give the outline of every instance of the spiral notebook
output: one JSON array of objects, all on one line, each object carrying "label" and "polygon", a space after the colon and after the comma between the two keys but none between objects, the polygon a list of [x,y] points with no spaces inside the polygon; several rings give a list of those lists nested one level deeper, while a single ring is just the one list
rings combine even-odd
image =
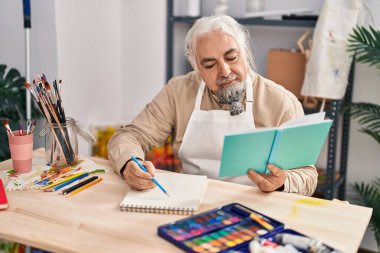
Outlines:
[{"label": "spiral notebook", "polygon": [[120,207],[122,211],[136,212],[153,213],[173,214],[190,215],[197,211],[201,202],[207,186],[207,176],[182,174],[178,173],[157,173],[155,177],[158,182],[166,189],[170,196],[165,195],[157,186],[153,190],[141,191],[137,191],[130,189],[122,201]]}]

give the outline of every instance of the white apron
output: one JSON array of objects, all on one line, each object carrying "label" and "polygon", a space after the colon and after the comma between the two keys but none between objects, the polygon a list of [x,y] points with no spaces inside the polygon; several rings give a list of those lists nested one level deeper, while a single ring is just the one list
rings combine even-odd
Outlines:
[{"label": "white apron", "polygon": [[252,110],[253,101],[252,82],[248,74],[246,82],[246,111],[236,116],[231,116],[229,111],[223,110],[214,110],[206,111],[200,110],[202,98],[205,87],[204,81],[201,81],[196,98],[194,110],[191,115],[190,119],[188,123],[178,155],[182,162],[184,173],[191,174],[205,175],[209,178],[222,180],[237,183],[249,185],[254,185],[247,175],[236,177],[230,177],[218,178],[219,173],[222,150],[225,135],[243,132],[250,131],[255,129],[254,118]]}]

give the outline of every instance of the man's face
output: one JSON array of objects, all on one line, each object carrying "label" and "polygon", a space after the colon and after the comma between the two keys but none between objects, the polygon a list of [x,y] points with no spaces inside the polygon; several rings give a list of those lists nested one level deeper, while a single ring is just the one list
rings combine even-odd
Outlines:
[{"label": "man's face", "polygon": [[197,39],[196,53],[197,55],[196,60],[201,77],[212,91],[217,91],[245,81],[247,73],[247,64],[234,38],[227,34],[221,31],[213,31],[213,32]]}]

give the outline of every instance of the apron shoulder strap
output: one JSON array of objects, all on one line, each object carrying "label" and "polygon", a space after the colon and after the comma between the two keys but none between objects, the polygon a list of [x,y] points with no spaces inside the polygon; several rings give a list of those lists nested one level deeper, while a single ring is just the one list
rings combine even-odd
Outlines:
[{"label": "apron shoulder strap", "polygon": [[195,108],[193,109],[197,109],[200,110],[202,98],[205,87],[205,84],[203,80],[200,83],[197,94],[195,104]]},{"label": "apron shoulder strap", "polygon": [[252,82],[252,78],[251,80],[249,73],[247,73],[246,86],[246,112],[252,114],[253,109],[253,90],[252,86],[253,86]]}]

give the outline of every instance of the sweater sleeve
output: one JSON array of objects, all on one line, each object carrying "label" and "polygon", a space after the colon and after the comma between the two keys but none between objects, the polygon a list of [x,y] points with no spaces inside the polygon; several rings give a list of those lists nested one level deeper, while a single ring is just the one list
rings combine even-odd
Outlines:
[{"label": "sweater sleeve", "polygon": [[303,195],[311,196],[314,192],[316,188],[317,184],[318,175],[315,166],[307,166],[303,167],[289,170],[286,171],[287,175],[287,179],[285,180],[284,187],[284,192],[295,193]]},{"label": "sweater sleeve", "polygon": [[170,134],[173,128],[174,116],[174,110],[172,105],[173,101],[170,90],[170,85],[166,85],[159,93],[138,115],[131,123],[118,129],[109,142],[107,146],[110,160],[115,171],[119,174],[125,163],[130,159],[132,155],[144,159],[145,153],[153,147],[162,146]]}]

